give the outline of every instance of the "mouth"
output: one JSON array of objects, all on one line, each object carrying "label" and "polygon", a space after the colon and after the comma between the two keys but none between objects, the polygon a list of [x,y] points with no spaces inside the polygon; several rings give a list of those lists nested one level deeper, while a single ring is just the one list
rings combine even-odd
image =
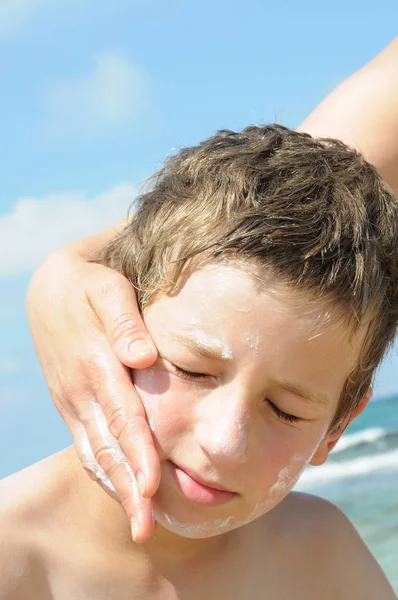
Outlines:
[{"label": "mouth", "polygon": [[210,482],[205,482],[200,476],[185,468],[179,466],[169,460],[168,462],[174,479],[180,492],[185,498],[198,505],[210,507],[220,506],[229,502],[238,496],[237,493],[226,489],[218,483]]}]

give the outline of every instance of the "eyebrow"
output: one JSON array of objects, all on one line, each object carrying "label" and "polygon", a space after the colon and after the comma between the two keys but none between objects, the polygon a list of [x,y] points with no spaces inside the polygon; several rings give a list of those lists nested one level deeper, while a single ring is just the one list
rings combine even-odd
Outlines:
[{"label": "eyebrow", "polygon": [[290,393],[303,400],[309,404],[319,404],[324,406],[328,406],[330,402],[327,396],[321,392],[315,392],[308,389],[300,385],[291,383],[283,380],[274,381],[274,385]]},{"label": "eyebrow", "polygon": [[[184,336],[171,332],[168,337],[169,337],[178,344],[191,351],[199,354],[207,358],[228,361],[232,358],[226,350],[222,341],[207,334],[201,332],[205,338],[204,340],[201,340],[196,337]],[[208,337],[208,342],[205,341]]]}]

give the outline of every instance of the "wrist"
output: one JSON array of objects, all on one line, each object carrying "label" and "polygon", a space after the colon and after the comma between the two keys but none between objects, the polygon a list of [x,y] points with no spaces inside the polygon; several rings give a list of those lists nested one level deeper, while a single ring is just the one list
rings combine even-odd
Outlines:
[{"label": "wrist", "polygon": [[70,254],[70,256],[87,261],[99,252],[103,246],[117,235],[127,224],[127,220],[125,219],[113,225],[109,228],[91,236],[72,242],[61,248]]}]

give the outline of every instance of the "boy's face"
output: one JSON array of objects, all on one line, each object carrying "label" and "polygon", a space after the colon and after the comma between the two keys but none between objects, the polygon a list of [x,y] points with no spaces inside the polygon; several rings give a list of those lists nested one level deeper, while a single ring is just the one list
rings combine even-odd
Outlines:
[{"label": "boy's face", "polygon": [[[358,335],[349,343],[344,322],[334,318],[335,308],[317,303],[270,278],[268,285],[260,285],[254,276],[237,267],[209,266],[190,275],[176,296],[161,296],[145,311],[145,321],[161,355],[152,368],[134,372],[134,381],[145,406],[161,460],[161,483],[154,500],[156,518],[160,524],[185,537],[210,537],[236,528],[269,511],[287,495],[308,463],[319,464],[325,460],[329,449],[338,436],[327,434],[344,384],[358,357],[360,340]],[[330,323],[322,325],[326,309],[330,312]]]}]

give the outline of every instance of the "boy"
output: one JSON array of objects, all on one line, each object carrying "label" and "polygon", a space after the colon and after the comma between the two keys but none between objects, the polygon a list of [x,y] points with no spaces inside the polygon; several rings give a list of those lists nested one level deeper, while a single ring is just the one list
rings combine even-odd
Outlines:
[{"label": "boy", "polygon": [[[362,156],[335,140],[317,140],[277,125],[247,128],[240,133],[222,131],[199,146],[184,150],[169,160],[153,180],[153,189],[141,197],[133,221],[102,251],[99,261],[126,275],[135,288],[145,322],[160,353],[153,367],[133,373],[153,434],[161,466],[161,484],[153,499],[157,527],[155,537],[140,546],[130,540],[130,525],[120,504],[85,477],[73,449],[68,449],[1,482],[1,529],[0,588],[2,598],[89,598],[192,599],[201,598],[390,599],[396,597],[381,570],[349,522],[335,507],[315,497],[290,492],[307,464],[322,465],[349,422],[363,410],[369,400],[372,375],[396,333],[398,302],[398,200]],[[110,456],[109,448],[104,447],[103,460]]]}]

